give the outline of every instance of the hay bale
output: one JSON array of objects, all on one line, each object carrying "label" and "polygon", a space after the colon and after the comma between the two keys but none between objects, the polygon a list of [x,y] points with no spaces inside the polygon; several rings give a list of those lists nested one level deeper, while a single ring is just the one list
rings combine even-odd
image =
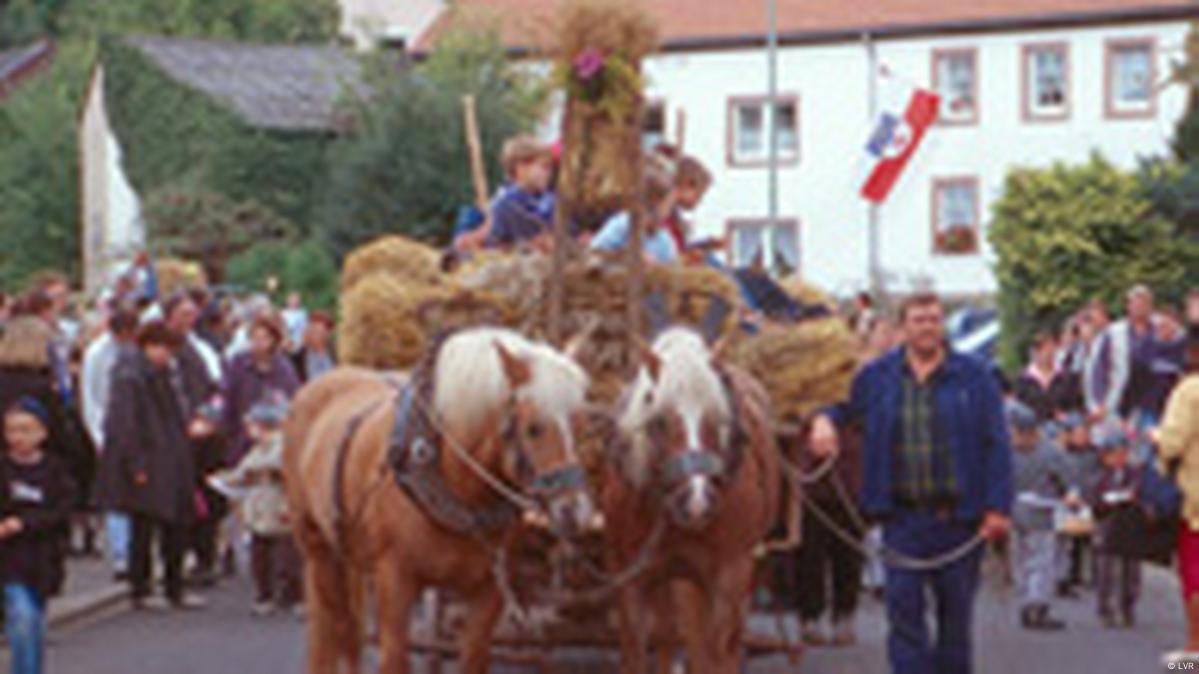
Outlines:
[{"label": "hay bale", "polygon": [[741,306],[740,290],[736,283],[724,273],[706,266],[679,265],[654,265],[647,269],[647,288],[651,291],[658,291],[664,293],[668,311],[673,321],[696,326],[701,324],[713,302],[718,299],[726,303],[731,310],[721,325],[717,337],[727,336],[736,326],[736,309]]},{"label": "hay bale", "polygon": [[790,297],[808,306],[817,305],[824,305],[835,311],[837,307],[837,303],[830,295],[819,288],[804,281],[800,275],[792,275],[780,281],[780,286]]},{"label": "hay bale", "polygon": [[338,342],[340,362],[370,368],[392,370],[409,369],[418,364],[438,336],[451,330],[488,324],[508,325],[512,315],[503,301],[487,293],[436,285],[421,284],[397,278],[381,271],[360,280],[342,296]]},{"label": "hay bale", "polygon": [[775,416],[779,419],[799,420],[826,406],[845,399],[858,365],[856,344],[850,331],[841,318],[829,317],[795,324],[768,325],[759,333],[741,340],[731,347],[730,360],[756,377],[770,395]]},{"label": "hay bale", "polygon": [[422,326],[414,320],[414,309],[419,303],[445,295],[448,291],[435,286],[405,283],[387,273],[377,273],[357,281],[341,297],[341,319],[338,335],[338,358],[341,363],[371,368],[391,370],[408,369],[420,361],[427,344],[427,336]]},{"label": "hay bale", "polygon": [[169,297],[179,291],[200,287],[207,287],[208,283],[206,274],[201,263],[174,258],[166,258],[155,261],[155,271],[160,297]]},{"label": "hay bale", "polygon": [[355,250],[346,257],[342,271],[341,288],[343,293],[352,289],[359,281],[379,272],[387,274],[398,280],[424,285],[441,285],[445,279],[440,267],[441,257],[437,250],[423,243],[396,235],[380,238]]},{"label": "hay bale", "polygon": [[486,292],[503,302],[508,316],[504,323],[515,326],[530,335],[536,334],[542,330],[542,316],[547,284],[553,264],[547,255],[528,253],[511,254],[488,251],[473,256],[456,271],[452,280],[454,287],[479,292]]}]

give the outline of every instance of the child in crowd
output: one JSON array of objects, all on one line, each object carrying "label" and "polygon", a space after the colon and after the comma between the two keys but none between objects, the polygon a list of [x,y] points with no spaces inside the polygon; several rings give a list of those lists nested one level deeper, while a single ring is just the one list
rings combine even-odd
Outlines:
[{"label": "child in crowd", "polygon": [[1063,452],[1043,436],[1036,413],[1024,405],[1014,402],[1009,404],[1008,415],[1012,432],[1014,485],[1017,497],[1013,512],[1021,610],[1021,623],[1024,628],[1038,630],[1061,630],[1066,624],[1050,615],[1056,577],[1057,559],[1054,515],[1069,490],[1070,471]]},{"label": "child in crowd", "polygon": [[491,206],[490,228],[487,235],[487,248],[510,248],[529,244],[538,250],[547,251],[552,248],[554,201],[549,189],[553,170],[553,158],[551,148],[528,136],[519,136],[506,141],[502,151],[502,163],[509,182]]},{"label": "child in crowd", "polygon": [[60,591],[64,578],[64,563],[74,491],[73,483],[65,467],[46,447],[49,437],[50,412],[35,399],[24,396],[4,411],[3,424],[6,454],[0,461],[0,571],[3,583],[6,634],[10,645],[13,674],[38,674],[43,671],[46,600]]},{"label": "child in crowd", "polygon": [[235,469],[212,477],[213,486],[228,495],[241,499],[242,520],[251,533],[251,563],[256,590],[256,599],[251,611],[257,616],[266,616],[276,609],[295,610],[300,597],[299,560],[292,538],[282,474],[282,426],[287,414],[287,403],[282,400],[267,400],[253,405],[246,420],[249,435],[255,444]]},{"label": "child in crowd", "polygon": [[[668,161],[659,155],[652,154],[647,156],[643,171],[642,182],[644,230],[642,244],[644,256],[649,263],[666,264],[678,262],[680,251],[675,239],[664,225],[674,207],[676,198],[672,168]],[[630,211],[623,211],[610,218],[591,241],[590,246],[593,250],[614,251],[623,249],[628,243],[631,236],[632,217]]]},{"label": "child in crowd", "polygon": [[[1073,597],[1084,582],[1084,563],[1090,556],[1093,514],[1088,506],[1083,502],[1063,510],[1063,526],[1059,528],[1063,535],[1060,551],[1058,596]],[[1091,440],[1091,429],[1082,413],[1073,412],[1064,415],[1060,422],[1061,440],[1070,469],[1071,482],[1080,496],[1086,494],[1097,482],[1103,465]]]},{"label": "child in crowd", "polygon": [[[1136,619],[1135,610],[1140,588],[1140,561],[1136,556],[1136,533],[1139,528],[1139,493],[1141,481],[1141,469],[1131,463],[1131,441],[1128,432],[1116,421],[1105,423],[1097,429],[1096,441],[1104,466],[1091,490],[1089,500],[1098,520],[1096,562],[1099,617],[1107,627],[1134,626]],[[1120,614],[1115,613],[1113,602],[1118,597]]]}]

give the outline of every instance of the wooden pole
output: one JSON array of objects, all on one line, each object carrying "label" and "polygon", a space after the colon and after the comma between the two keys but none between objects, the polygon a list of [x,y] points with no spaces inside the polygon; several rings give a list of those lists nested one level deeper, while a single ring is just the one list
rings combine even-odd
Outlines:
[{"label": "wooden pole", "polygon": [[676,112],[675,137],[675,145],[680,154],[685,153],[686,129],[686,123],[687,119],[686,110],[680,107]]},{"label": "wooden pole", "polygon": [[[630,218],[630,234],[627,246],[627,262],[629,270],[627,293],[627,321],[629,333],[629,353],[634,353],[641,338],[644,265],[643,243],[646,213],[643,184],[644,162],[644,154],[642,150],[639,125],[629,125],[620,133],[624,139],[625,151],[631,163],[626,189]],[[639,109],[632,119],[641,119],[642,111]]]},{"label": "wooden pole", "polygon": [[489,193],[477,118],[475,99],[473,95],[465,95],[462,100],[465,126],[465,131],[471,165],[473,186],[475,191],[476,206],[486,215],[489,203]]}]

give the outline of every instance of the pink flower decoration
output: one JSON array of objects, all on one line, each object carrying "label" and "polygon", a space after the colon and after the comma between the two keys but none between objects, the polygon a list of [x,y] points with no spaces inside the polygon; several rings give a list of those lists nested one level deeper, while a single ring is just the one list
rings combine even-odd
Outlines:
[{"label": "pink flower decoration", "polygon": [[599,74],[603,70],[605,63],[605,58],[602,52],[595,48],[588,48],[580,53],[575,59],[573,64],[575,73],[578,78],[583,81],[589,81]]}]

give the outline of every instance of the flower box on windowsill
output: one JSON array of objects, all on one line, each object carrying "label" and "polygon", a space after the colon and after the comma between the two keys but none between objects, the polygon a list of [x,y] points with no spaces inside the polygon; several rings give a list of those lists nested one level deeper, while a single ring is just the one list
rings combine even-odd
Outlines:
[{"label": "flower box on windowsill", "polygon": [[935,240],[935,252],[944,255],[969,255],[977,252],[978,243],[975,227],[968,225],[956,225],[941,231],[937,232]]}]

